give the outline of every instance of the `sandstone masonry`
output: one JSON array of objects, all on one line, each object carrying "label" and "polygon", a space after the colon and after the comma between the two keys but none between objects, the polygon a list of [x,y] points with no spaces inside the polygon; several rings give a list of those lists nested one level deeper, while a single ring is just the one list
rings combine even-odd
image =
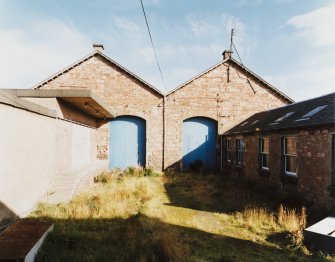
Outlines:
[{"label": "sandstone masonry", "polygon": [[[165,96],[144,81],[139,78],[101,53],[96,51],[75,64],[34,87],[45,89],[91,89],[111,106],[115,116],[129,115],[140,117],[146,120],[146,166],[159,170],[171,167],[181,167],[182,151],[182,131],[183,121],[189,118],[197,116],[206,117],[217,121],[218,127],[218,133],[222,133],[253,113],[291,103],[290,99],[281,94],[264,81],[234,63],[230,63],[229,78],[228,83],[228,61],[222,62],[173,91]],[[108,159],[109,129],[108,123],[98,129],[97,143],[98,159]]]}]

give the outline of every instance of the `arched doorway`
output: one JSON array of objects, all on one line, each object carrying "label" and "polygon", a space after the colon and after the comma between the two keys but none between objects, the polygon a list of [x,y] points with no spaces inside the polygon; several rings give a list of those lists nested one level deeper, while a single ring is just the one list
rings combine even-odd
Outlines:
[{"label": "arched doorway", "polygon": [[109,168],[120,168],[124,169],[130,166],[145,166],[146,158],[146,121],[141,118],[133,116],[120,116],[110,122],[110,133],[109,156]]},{"label": "arched doorway", "polygon": [[183,169],[189,169],[191,163],[198,160],[201,160],[205,168],[214,169],[216,168],[216,157],[217,123],[216,121],[209,118],[203,117],[193,117],[183,121],[182,140],[182,150],[183,156],[182,161]]}]

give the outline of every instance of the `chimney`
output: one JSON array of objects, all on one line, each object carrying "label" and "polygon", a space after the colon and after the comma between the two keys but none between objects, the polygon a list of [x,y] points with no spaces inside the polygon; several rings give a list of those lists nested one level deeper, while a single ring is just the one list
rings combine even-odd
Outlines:
[{"label": "chimney", "polygon": [[103,52],[104,48],[105,47],[101,44],[93,44],[93,47],[95,51]]},{"label": "chimney", "polygon": [[231,57],[233,52],[229,50],[226,50],[222,53],[223,57],[224,60],[232,58]]}]

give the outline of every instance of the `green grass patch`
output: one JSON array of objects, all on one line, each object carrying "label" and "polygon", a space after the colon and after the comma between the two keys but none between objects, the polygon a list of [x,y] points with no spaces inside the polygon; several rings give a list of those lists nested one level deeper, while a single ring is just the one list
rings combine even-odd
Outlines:
[{"label": "green grass patch", "polygon": [[36,261],[222,261],[335,261],[332,257],[310,252],[303,244],[302,230],[308,222],[308,210],[298,206],[289,208],[279,204],[278,199],[269,199],[265,193],[257,190],[238,180],[220,176],[188,173],[168,173],[164,175],[154,173],[152,170],[128,168],[126,171],[116,170],[105,172],[96,177],[92,186],[72,199],[69,203],[54,205],[40,204],[36,210],[31,214],[29,219],[55,222],[55,229],[48,237],[38,254]]}]

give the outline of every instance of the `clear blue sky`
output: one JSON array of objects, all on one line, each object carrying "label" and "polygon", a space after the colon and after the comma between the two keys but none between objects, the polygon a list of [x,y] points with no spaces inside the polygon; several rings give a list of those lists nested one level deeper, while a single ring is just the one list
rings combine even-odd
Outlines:
[{"label": "clear blue sky", "polygon": [[[235,43],[245,65],[288,95],[297,101],[329,93],[335,91],[335,0],[238,0],[234,1],[222,0],[143,0],[147,14],[158,56],[168,89],[172,89],[197,74],[220,61],[222,51],[229,48],[229,36],[231,27],[236,30]],[[28,88],[91,52],[93,43],[100,43],[104,44],[106,54],[164,92],[164,88],[155,62],[139,0],[112,0],[81,1],[33,0],[28,1],[0,0],[0,88]]]}]

